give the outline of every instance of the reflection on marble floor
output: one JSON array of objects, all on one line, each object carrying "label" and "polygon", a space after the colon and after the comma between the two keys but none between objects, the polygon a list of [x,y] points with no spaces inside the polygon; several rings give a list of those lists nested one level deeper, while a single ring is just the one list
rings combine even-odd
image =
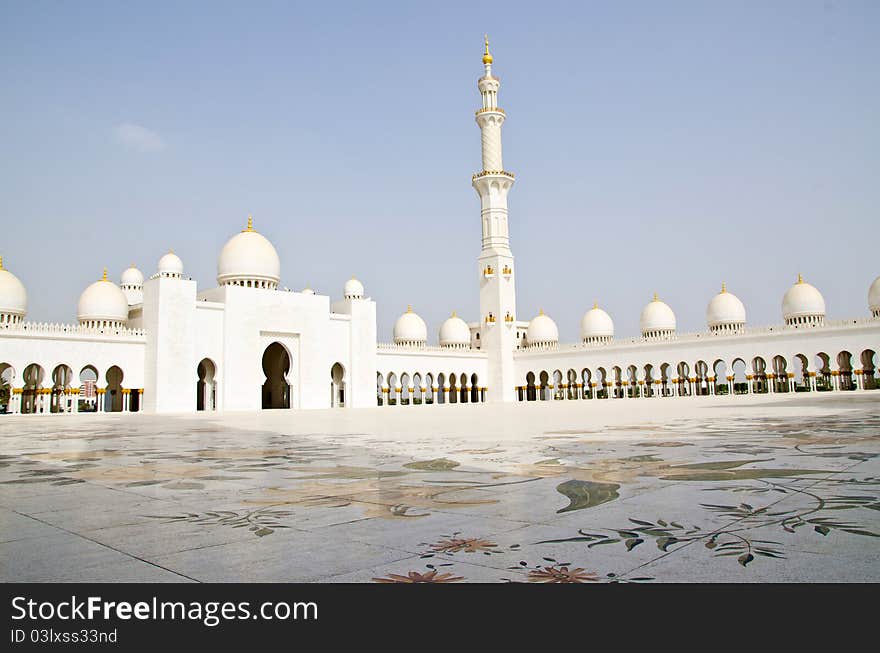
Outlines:
[{"label": "reflection on marble floor", "polygon": [[284,428],[244,429],[225,424],[223,419],[159,418],[0,420],[0,578],[4,581],[312,581],[335,582],[645,582],[880,581],[880,403],[868,400],[823,416],[741,416],[736,419],[681,418],[661,426],[625,425],[530,432],[521,437],[474,446],[465,433],[397,439],[366,433],[287,433]]}]

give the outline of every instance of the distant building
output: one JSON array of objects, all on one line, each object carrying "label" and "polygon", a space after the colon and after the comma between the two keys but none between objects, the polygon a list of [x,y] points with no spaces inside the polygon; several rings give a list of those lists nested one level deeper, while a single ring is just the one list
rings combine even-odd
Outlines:
[{"label": "distant building", "polygon": [[429,346],[425,321],[409,307],[394,324],[392,344],[377,342],[376,305],[356,278],[347,281],[338,300],[305,289],[297,293],[279,287],[282,264],[272,243],[254,229],[253,221],[226,243],[218,257],[216,287],[199,290],[195,281],[184,278],[183,261],[171,251],[159,259],[156,272],[148,279],[133,265],[123,272],[119,286],[104,277],[87,287],[79,297],[77,325],[26,323],[27,295],[23,284],[0,264],[0,372],[12,388],[8,413],[78,412],[80,398],[97,404],[97,411],[188,412],[202,410],[296,409],[557,400],[584,400],[876,389],[880,324],[880,277],[868,291],[868,316],[828,322],[823,295],[800,277],[782,299],[782,324],[760,328],[746,327],[746,307],[723,285],[707,306],[707,332],[678,334],[675,313],[657,295],[642,309],[639,336],[616,340],[613,319],[596,304],[582,316],[580,342],[561,346],[556,323],[542,311],[527,322],[516,311],[516,267],[510,244],[507,197],[515,178],[503,165],[501,129],[507,115],[499,105],[500,80],[493,75],[488,42],[482,59],[484,72],[477,83],[482,101],[475,118],[481,132],[482,168],[471,179],[480,201],[481,252],[474,270],[480,305],[479,318],[468,323],[453,313],[439,328],[439,346]]}]

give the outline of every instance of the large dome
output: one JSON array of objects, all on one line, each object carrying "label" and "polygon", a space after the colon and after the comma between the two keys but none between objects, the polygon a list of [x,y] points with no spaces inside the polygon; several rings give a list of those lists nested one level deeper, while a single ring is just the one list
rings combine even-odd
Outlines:
[{"label": "large dome", "polygon": [[364,286],[359,280],[354,277],[345,282],[343,294],[345,299],[362,299],[364,295]]},{"label": "large dome", "polygon": [[466,322],[459,317],[454,311],[449,319],[444,321],[439,330],[439,343],[441,347],[454,348],[464,348],[470,346],[470,330]]},{"label": "large dome", "polygon": [[3,324],[21,322],[27,313],[27,294],[24,286],[14,274],[3,268],[2,257],[0,257],[0,313],[3,317]]},{"label": "large dome", "polygon": [[79,298],[77,314],[80,323],[90,327],[113,326],[122,326],[127,321],[129,308],[127,298],[120,288],[108,280],[105,269],[103,278],[87,287]]},{"label": "large dome", "polygon": [[673,311],[667,304],[659,300],[658,296],[655,294],[653,300],[645,306],[641,313],[640,320],[640,327],[643,337],[659,337],[671,335],[676,330],[676,319]]},{"label": "large dome", "polygon": [[823,324],[826,310],[825,302],[821,293],[812,285],[803,281],[802,275],[798,275],[798,281],[785,293],[782,303],[782,310],[785,323],[790,326],[809,325]]},{"label": "large dome", "polygon": [[159,277],[181,278],[183,274],[183,264],[181,259],[170,249],[169,252],[160,258],[157,268]]},{"label": "large dome", "polygon": [[540,310],[538,315],[533,318],[529,323],[526,334],[527,347],[538,347],[551,346],[557,344],[559,337],[557,325],[550,317],[544,314],[543,310]]},{"label": "large dome", "polygon": [[395,344],[407,345],[424,346],[427,341],[427,328],[426,324],[422,318],[412,311],[412,306],[408,306],[407,312],[400,316],[396,322],[393,329],[393,337]]},{"label": "large dome", "polygon": [[869,308],[874,317],[880,317],[880,277],[877,277],[869,288],[868,298]]},{"label": "large dome", "polygon": [[586,312],[583,317],[581,323],[581,333],[582,341],[586,343],[610,342],[614,334],[614,326],[613,321],[609,314],[594,303],[593,308]]},{"label": "large dome", "polygon": [[706,318],[709,329],[714,332],[723,331],[740,330],[746,322],[746,313],[744,305],[738,297],[726,290],[726,285],[722,283],[722,290],[710,300],[706,312]]},{"label": "large dome", "polygon": [[221,250],[218,260],[217,281],[219,285],[234,285],[263,288],[276,289],[280,278],[280,260],[276,250],[269,240],[254,230],[252,217],[249,215],[247,228],[230,239]]}]

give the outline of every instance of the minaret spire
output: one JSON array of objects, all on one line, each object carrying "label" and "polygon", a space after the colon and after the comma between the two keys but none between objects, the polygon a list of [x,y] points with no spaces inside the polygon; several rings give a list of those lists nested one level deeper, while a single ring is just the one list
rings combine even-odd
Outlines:
[{"label": "minaret spire", "polygon": [[485,50],[482,59],[484,74],[478,81],[482,107],[476,111],[476,120],[481,132],[482,170],[472,176],[472,184],[481,201],[482,249],[479,260],[481,326],[480,347],[488,356],[488,379],[485,385],[487,401],[510,402],[515,400],[515,375],[513,353],[517,346],[515,322],[516,318],[515,273],[509,241],[507,195],[514,182],[514,175],[504,170],[502,160],[501,128],[506,116],[498,104],[499,79],[492,74],[493,59],[487,34],[484,39]]}]

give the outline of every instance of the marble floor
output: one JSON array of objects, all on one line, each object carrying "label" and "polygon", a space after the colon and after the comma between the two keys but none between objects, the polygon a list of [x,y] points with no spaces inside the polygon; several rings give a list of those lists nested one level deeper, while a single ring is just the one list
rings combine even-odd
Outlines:
[{"label": "marble floor", "polygon": [[880,574],[880,390],[843,395],[561,402],[501,406],[475,405],[162,416],[140,415],[0,416],[0,581],[298,582],[879,582]]}]

